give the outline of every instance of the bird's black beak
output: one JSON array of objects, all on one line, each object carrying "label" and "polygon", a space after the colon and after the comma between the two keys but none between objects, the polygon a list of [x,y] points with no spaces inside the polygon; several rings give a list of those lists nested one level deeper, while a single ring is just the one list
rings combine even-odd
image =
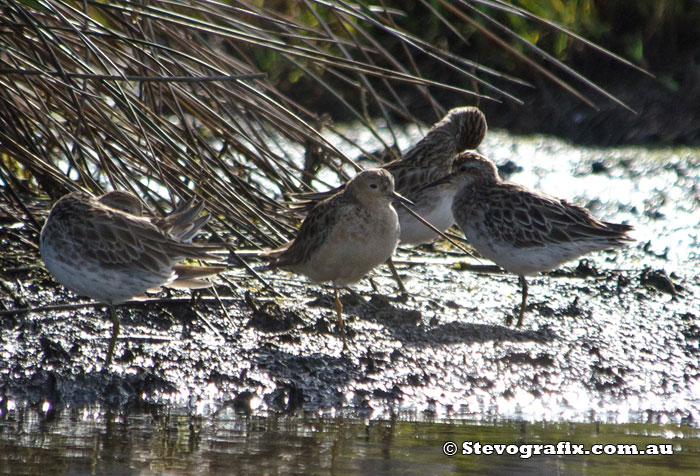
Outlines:
[{"label": "bird's black beak", "polygon": [[414,206],[415,204],[410,200],[401,195],[397,192],[393,191],[395,192],[392,192],[393,198],[402,203],[410,206]]}]

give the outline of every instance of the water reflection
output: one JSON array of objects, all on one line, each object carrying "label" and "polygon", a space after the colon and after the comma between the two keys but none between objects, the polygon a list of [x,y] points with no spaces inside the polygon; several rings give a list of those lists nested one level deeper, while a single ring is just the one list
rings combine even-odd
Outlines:
[{"label": "water reflection", "polygon": [[[158,474],[188,475],[201,474],[421,474],[460,474],[466,472],[494,474],[630,474],[652,474],[672,467],[675,474],[698,474],[700,470],[700,429],[677,426],[545,423],[531,424],[522,422],[412,421],[399,418],[379,421],[321,417],[316,414],[249,416],[225,409],[215,415],[197,417],[155,410],[127,415],[98,410],[69,410],[45,413],[37,410],[21,409],[8,412],[0,425],[0,474],[72,475],[93,474],[145,475]],[[462,455],[461,450],[464,441],[507,445],[572,443],[585,445],[586,450],[597,444],[635,444],[640,450],[651,444],[672,445],[673,455],[646,456],[636,455],[565,456],[543,455],[522,458],[517,455]],[[458,455],[443,455],[445,441],[457,442]],[[475,449],[475,443],[466,446]]]}]

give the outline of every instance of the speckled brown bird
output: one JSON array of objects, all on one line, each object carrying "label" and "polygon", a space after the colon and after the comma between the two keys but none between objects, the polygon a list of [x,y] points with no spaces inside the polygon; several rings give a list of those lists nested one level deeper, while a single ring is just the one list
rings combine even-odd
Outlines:
[{"label": "speckled brown bird", "polygon": [[60,284],[77,293],[91,298],[108,306],[113,324],[113,330],[107,355],[105,369],[110,365],[119,331],[119,321],[114,306],[147,292],[159,290],[161,286],[176,288],[200,288],[212,285],[207,278],[223,271],[224,267],[202,267],[179,264],[186,259],[211,260],[216,258],[210,252],[223,248],[218,245],[192,245],[191,240],[209,220],[209,215],[201,215],[204,204],[187,201],[169,216],[155,218],[142,216],[143,208],[141,202],[133,195],[127,192],[115,191],[96,198],[82,192],[71,193],[59,199],[53,207],[41,232],[40,247],[42,258],[47,268]]},{"label": "speckled brown bird", "polygon": [[566,201],[500,178],[495,164],[487,158],[475,152],[464,152],[456,158],[452,174],[433,185],[449,188],[454,195],[452,210],[457,223],[470,243],[482,255],[510,272],[518,275],[521,287],[522,297],[517,326],[521,327],[526,307],[528,288],[525,276],[554,269],[561,264],[590,252],[620,247],[634,240],[627,234],[634,228],[629,225],[606,222],[596,219],[587,209],[571,204]]},{"label": "speckled brown bird", "polygon": [[317,203],[304,220],[295,239],[277,258],[271,266],[287,269],[305,276],[313,283],[331,282],[334,288],[335,306],[339,328],[343,331],[342,306],[337,289],[356,283],[370,270],[389,259],[397,246],[400,234],[400,228],[397,214],[392,204],[394,200],[411,203],[394,191],[394,180],[390,173],[382,169],[369,169],[360,173],[346,184],[344,188],[328,198]]},{"label": "speckled brown bird", "polygon": [[[474,149],[480,145],[487,131],[487,122],[482,112],[477,107],[459,107],[451,110],[427,132],[421,140],[403,153],[401,157],[380,166],[391,173],[395,181],[395,190],[414,203],[413,210],[439,230],[444,231],[455,223],[451,210],[451,199],[445,200],[443,195],[435,190],[426,189],[426,185],[446,176],[451,172],[454,159],[459,152]],[[400,205],[396,207],[401,227],[400,242],[406,244],[418,244],[432,241],[438,236],[436,232],[422,223]],[[294,209],[308,211],[317,201],[341,190],[342,186],[331,191],[308,193],[297,195],[303,201],[296,203]],[[390,260],[389,265],[402,293],[406,294],[406,290]]]}]

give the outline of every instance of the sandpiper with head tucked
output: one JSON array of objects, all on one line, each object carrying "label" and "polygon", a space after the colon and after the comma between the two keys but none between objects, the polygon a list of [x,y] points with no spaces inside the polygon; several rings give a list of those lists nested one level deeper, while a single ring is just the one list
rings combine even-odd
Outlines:
[{"label": "sandpiper with head tucked", "polygon": [[146,292],[158,290],[162,286],[177,288],[200,288],[212,285],[206,278],[223,271],[224,267],[204,267],[178,264],[185,259],[213,260],[211,252],[223,248],[218,245],[199,245],[190,243],[192,239],[208,221],[209,215],[202,215],[203,203],[195,204],[193,200],[187,201],[171,214],[163,218],[142,217],[142,204],[133,194],[115,191],[96,198],[82,192],[73,192],[59,199],[53,207],[41,232],[40,247],[42,257],[47,268],[59,283],[79,294],[90,297],[108,306],[113,324],[113,329],[106,360],[105,369],[110,365],[119,331],[119,321],[114,306]]},{"label": "sandpiper with head tucked", "polygon": [[369,169],[360,173],[346,184],[344,188],[328,198],[317,203],[304,220],[293,242],[277,258],[270,266],[282,268],[307,276],[314,283],[331,282],[334,288],[335,308],[339,329],[343,332],[342,306],[338,294],[338,288],[356,283],[373,268],[389,259],[399,242],[400,230],[397,214],[392,204],[394,200],[411,203],[394,191],[394,178],[384,169]]},{"label": "sandpiper with head tucked", "polygon": [[597,219],[586,209],[546,194],[500,179],[495,163],[476,152],[464,152],[457,157],[451,175],[433,185],[451,188],[455,194],[452,209],[456,221],[470,243],[482,255],[507,270],[518,275],[522,293],[522,298],[517,325],[521,327],[526,306],[528,291],[525,276],[553,269],[563,263],[590,252],[620,247],[633,240],[627,233],[633,229],[630,225],[605,222]]},{"label": "sandpiper with head tucked", "polygon": [[[476,107],[461,107],[450,110],[447,115],[430,129],[423,139],[405,152],[403,157],[382,166],[394,176],[396,183],[396,190],[415,204],[412,209],[439,230],[444,231],[455,223],[450,209],[451,201],[425,186],[451,173],[455,156],[462,151],[476,149],[484,138],[487,130],[486,120],[482,112]],[[398,207],[397,211],[401,225],[401,244],[419,244],[429,242],[438,237],[437,233],[419,221],[403,207]]]}]

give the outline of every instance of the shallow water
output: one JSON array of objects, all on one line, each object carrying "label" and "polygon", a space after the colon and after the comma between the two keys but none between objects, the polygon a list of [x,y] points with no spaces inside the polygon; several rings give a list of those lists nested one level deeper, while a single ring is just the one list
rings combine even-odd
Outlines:
[{"label": "shallow water", "polygon": [[[681,474],[698,474],[700,459],[700,278],[697,272],[700,212],[700,149],[582,148],[548,137],[517,137],[491,130],[480,150],[510,172],[509,179],[588,207],[601,219],[633,223],[637,242],[624,250],[594,254],[547,275],[530,279],[530,303],[523,330],[503,325],[520,301],[515,277],[470,267],[476,263],[447,245],[399,251],[396,262],[412,296],[406,303],[397,299],[388,271],[381,267],[355,289],[360,296],[344,295],[343,302],[352,338],[346,354],[334,326],[329,292],[286,273],[265,275],[287,298],[273,298],[238,268],[226,273],[239,289],[218,288],[224,307],[208,295],[192,306],[188,297],[132,304],[121,309],[123,337],[118,342],[115,365],[106,373],[100,372],[111,324],[99,306],[0,316],[0,471],[6,474],[40,474],[57,464],[59,474],[111,474],[290,473],[447,474],[460,472],[554,474],[652,474],[672,468]],[[440,450],[447,440],[510,444],[571,442],[579,444],[672,443],[673,456],[446,456]],[[35,249],[27,251],[36,264],[1,277],[5,286],[28,298],[33,306],[84,301],[60,289],[41,269]],[[420,134],[410,128],[400,144],[405,147]],[[0,294],[9,310],[19,304]],[[372,150],[367,136],[355,138]]]},{"label": "shallow water", "polygon": [[[192,417],[175,412],[131,413],[127,415],[85,409],[46,415],[42,411],[25,410],[13,413],[0,423],[0,474],[100,475],[295,474],[446,475],[473,472],[480,474],[586,474],[590,475],[623,474],[654,474],[670,468],[678,475],[696,475],[700,470],[700,430],[673,426],[505,422],[406,420],[400,417],[392,420],[361,420],[339,416],[297,415],[246,416],[227,409],[220,410],[216,415]],[[658,455],[636,454],[632,451],[657,451]],[[598,451],[600,455],[580,455],[579,451]],[[623,456],[612,452],[624,451]]]}]

